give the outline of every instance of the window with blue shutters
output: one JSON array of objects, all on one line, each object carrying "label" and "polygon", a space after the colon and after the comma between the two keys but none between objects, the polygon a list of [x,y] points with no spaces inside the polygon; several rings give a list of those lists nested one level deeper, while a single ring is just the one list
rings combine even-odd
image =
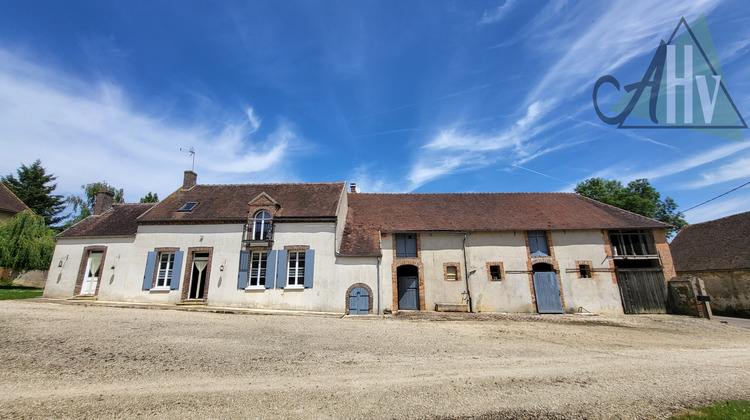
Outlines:
[{"label": "window with blue shutters", "polygon": [[177,250],[179,248],[162,248],[148,253],[147,257],[146,268],[144,275],[143,290],[175,290],[179,289],[179,281],[184,252]]},{"label": "window with blue shutters", "polygon": [[545,231],[528,231],[527,233],[529,248],[530,255],[533,257],[549,257],[550,253],[548,245]]}]

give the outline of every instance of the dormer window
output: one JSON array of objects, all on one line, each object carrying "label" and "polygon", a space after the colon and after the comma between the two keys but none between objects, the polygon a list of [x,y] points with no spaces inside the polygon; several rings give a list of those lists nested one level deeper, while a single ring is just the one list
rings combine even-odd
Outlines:
[{"label": "dormer window", "polygon": [[272,226],[271,218],[271,214],[267,211],[263,210],[256,213],[254,219],[252,235],[252,240],[256,241],[260,241],[269,240]]},{"label": "dormer window", "polygon": [[178,209],[178,212],[191,212],[198,204],[198,202],[188,202]]}]

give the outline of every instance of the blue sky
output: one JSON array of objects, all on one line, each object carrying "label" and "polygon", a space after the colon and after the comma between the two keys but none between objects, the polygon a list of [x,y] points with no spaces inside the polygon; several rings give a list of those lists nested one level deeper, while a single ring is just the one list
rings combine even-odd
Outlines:
[{"label": "blue sky", "polygon": [[[7,1],[0,6],[0,175],[38,159],[58,177],[58,193],[79,194],[81,184],[103,180],[124,189],[126,201],[136,201],[151,190],[163,198],[179,187],[192,160],[180,148],[196,148],[195,168],[200,183],[355,181],[362,192],[570,192],[577,182],[596,176],[627,181],[646,176],[659,191],[686,209],[748,181],[750,177],[750,144],[688,130],[622,130],[603,123],[593,110],[592,91],[597,78],[610,73],[624,85],[640,80],[662,38],[666,42],[682,16],[690,23],[705,13],[729,92],[743,117],[750,117],[750,8],[742,1],[657,2],[641,0],[590,2],[503,0],[499,1],[433,1],[302,2],[94,1]],[[750,209],[750,185],[685,214],[694,223]],[[611,87],[601,98],[611,108],[619,98]]]}]

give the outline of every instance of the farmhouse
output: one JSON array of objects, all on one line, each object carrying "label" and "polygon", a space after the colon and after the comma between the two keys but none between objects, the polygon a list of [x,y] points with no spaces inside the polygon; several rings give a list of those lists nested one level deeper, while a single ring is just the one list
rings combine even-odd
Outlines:
[{"label": "farmhouse", "polygon": [[711,308],[714,313],[733,316],[738,315],[750,316],[750,235],[750,212],[744,212],[715,220],[686,226],[679,232],[670,245],[674,258],[675,268],[679,276],[694,276],[702,279],[706,290],[711,299]]},{"label": "farmhouse", "polygon": [[666,281],[675,275],[664,230],[670,226],[572,193],[394,194],[357,193],[344,182],[321,183],[198,185],[196,173],[186,170],[183,186],[158,204],[113,204],[111,195],[100,193],[94,214],[59,235],[45,290],[46,297],[171,304],[366,314],[377,314],[407,310],[443,310],[485,312],[559,313],[583,311],[607,313],[664,312]]}]

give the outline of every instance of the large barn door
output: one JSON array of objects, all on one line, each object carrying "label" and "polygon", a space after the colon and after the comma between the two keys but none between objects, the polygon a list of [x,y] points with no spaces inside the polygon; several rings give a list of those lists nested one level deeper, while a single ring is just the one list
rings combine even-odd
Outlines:
[{"label": "large barn door", "polygon": [[666,307],[667,303],[666,294],[666,282],[662,269],[617,269],[617,279],[624,311],[627,314],[662,313],[667,313]]},{"label": "large barn door", "polygon": [[563,313],[562,301],[557,276],[554,271],[541,271],[533,273],[534,288],[538,313],[543,314],[558,314]]}]

